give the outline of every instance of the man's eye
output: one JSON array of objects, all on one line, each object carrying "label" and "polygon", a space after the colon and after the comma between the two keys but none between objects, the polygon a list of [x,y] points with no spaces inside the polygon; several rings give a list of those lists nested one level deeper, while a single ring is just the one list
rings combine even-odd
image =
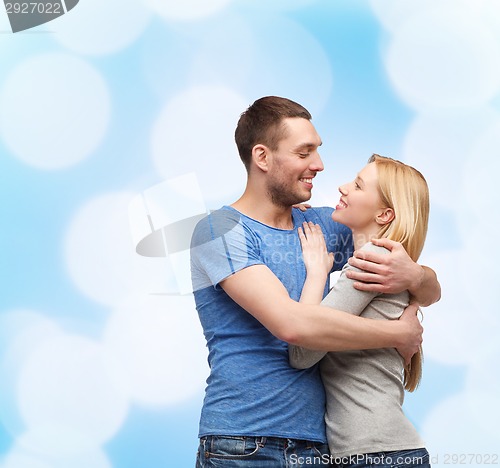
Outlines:
[{"label": "man's eye", "polygon": [[309,156],[309,153],[300,153],[298,154],[302,157],[306,157]]}]

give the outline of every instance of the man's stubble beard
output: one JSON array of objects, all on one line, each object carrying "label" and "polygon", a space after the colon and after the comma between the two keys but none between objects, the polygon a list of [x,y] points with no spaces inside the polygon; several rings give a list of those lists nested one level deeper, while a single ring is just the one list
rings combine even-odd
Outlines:
[{"label": "man's stubble beard", "polygon": [[291,192],[289,188],[289,184],[282,181],[278,181],[268,186],[267,192],[273,204],[280,207],[284,208],[288,208],[295,204],[302,203],[310,199],[310,195],[306,197],[306,196]]}]

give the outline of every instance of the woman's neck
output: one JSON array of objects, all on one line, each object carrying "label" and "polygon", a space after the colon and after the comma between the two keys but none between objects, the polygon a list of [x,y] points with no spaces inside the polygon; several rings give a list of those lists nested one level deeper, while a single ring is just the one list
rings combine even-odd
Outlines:
[{"label": "woman's neck", "polygon": [[376,226],[363,229],[352,229],[353,239],[354,245],[354,249],[357,250],[359,249],[368,242],[369,242],[373,239],[378,237],[379,227],[378,225]]}]

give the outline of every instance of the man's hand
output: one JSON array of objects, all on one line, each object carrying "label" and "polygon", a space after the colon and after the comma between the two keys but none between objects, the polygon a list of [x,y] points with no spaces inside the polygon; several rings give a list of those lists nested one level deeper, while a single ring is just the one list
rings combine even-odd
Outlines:
[{"label": "man's hand", "polygon": [[388,254],[378,254],[374,252],[366,251],[362,250],[354,252],[354,256],[349,259],[349,264],[363,271],[348,271],[347,276],[351,279],[355,280],[354,287],[359,290],[395,294],[408,289],[411,292],[418,291],[424,279],[425,272],[423,268],[412,260],[400,243],[385,238],[372,240],[373,244],[387,248],[391,252]]},{"label": "man's hand", "polygon": [[398,321],[404,324],[406,329],[405,339],[403,340],[403,344],[398,347],[397,350],[404,359],[406,364],[409,364],[413,355],[419,350],[423,340],[422,336],[423,332],[423,328],[417,316],[417,314],[419,307],[417,303],[411,303],[405,310]]}]

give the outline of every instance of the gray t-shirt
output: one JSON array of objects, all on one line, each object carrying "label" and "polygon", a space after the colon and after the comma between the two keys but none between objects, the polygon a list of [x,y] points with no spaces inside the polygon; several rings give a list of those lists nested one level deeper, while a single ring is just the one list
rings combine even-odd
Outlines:
[{"label": "gray t-shirt", "polygon": [[[402,406],[404,398],[403,373],[404,363],[402,358],[395,349],[389,348],[370,350],[334,352],[315,351],[289,345],[289,355],[291,366],[299,368],[308,368],[321,360],[320,367],[327,398],[326,421],[328,442],[332,455],[339,457],[376,452],[421,448],[425,445],[413,426],[403,413]],[[340,278],[322,302],[322,304],[348,313],[374,319],[398,319],[409,302],[409,295],[407,291],[397,294],[385,294],[360,291],[353,288],[353,282],[345,274],[348,269],[355,269],[347,264],[343,269]],[[362,249],[387,254],[389,250],[367,243]]]}]

